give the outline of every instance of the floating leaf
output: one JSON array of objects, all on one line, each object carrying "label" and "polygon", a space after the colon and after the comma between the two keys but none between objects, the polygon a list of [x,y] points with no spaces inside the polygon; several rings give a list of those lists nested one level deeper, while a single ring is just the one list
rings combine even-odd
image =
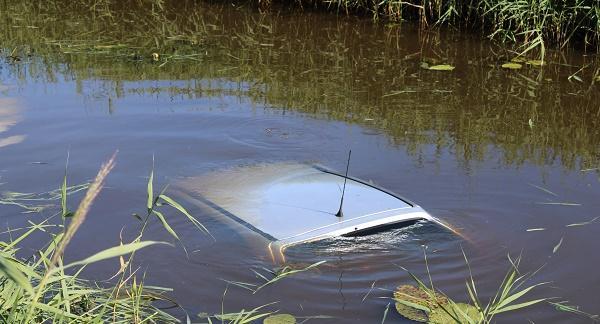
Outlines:
[{"label": "floating leaf", "polygon": [[511,62],[518,63],[523,63],[527,61],[525,58],[521,57],[516,57],[511,59]]},{"label": "floating leaf", "polygon": [[564,202],[538,202],[535,204],[544,205],[553,205],[570,206],[580,206],[582,205],[578,203]]},{"label": "floating leaf", "polygon": [[394,299],[397,301],[405,301],[417,304],[421,306],[425,307],[425,311],[429,310],[429,309],[438,307],[438,304],[444,304],[448,302],[448,299],[444,296],[438,293],[435,294],[436,300],[432,300],[430,296],[427,292],[420,288],[414,286],[408,285],[402,285],[398,287],[394,293]]},{"label": "floating leaf", "polygon": [[448,299],[439,293],[435,293],[436,300],[433,300],[431,296],[424,290],[410,285],[402,285],[398,287],[394,293],[394,297],[396,309],[399,314],[409,319],[416,321],[425,322],[428,320],[427,313],[439,307],[439,304],[448,304]]},{"label": "floating leaf", "polygon": [[554,306],[559,311],[561,311],[568,312],[587,317],[593,320],[597,320],[600,319],[600,315],[591,314],[580,310],[578,306],[574,306],[566,305],[567,301],[563,301],[559,302],[547,302],[550,304]]},{"label": "floating leaf", "polygon": [[581,169],[580,172],[585,172],[596,171],[600,171],[600,168],[588,168],[586,169]]},{"label": "floating leaf", "polygon": [[568,81],[575,80],[579,82],[583,82],[583,79],[575,74],[572,75],[568,77]]},{"label": "floating leaf", "polygon": [[450,65],[444,64],[440,65],[435,65],[431,66],[428,68],[429,70],[440,71],[451,71],[455,69],[455,67]]},{"label": "floating leaf", "polygon": [[526,64],[534,66],[544,66],[547,64],[542,60],[529,60],[525,62],[527,63]]},{"label": "floating leaf", "polygon": [[421,68],[425,69],[429,69],[430,66],[429,65],[427,62],[421,62],[420,65]]},{"label": "floating leaf", "polygon": [[456,322],[451,315],[445,312],[444,310],[440,309],[440,310],[433,312],[429,314],[429,319],[428,323],[431,324],[445,324],[456,323]]},{"label": "floating leaf", "polygon": [[544,228],[532,228],[530,229],[525,230],[528,232],[540,231],[543,231],[547,229]]},{"label": "floating leaf", "polygon": [[[452,317],[454,317],[460,320],[460,323],[476,323],[480,321],[481,315],[477,308],[469,304],[461,303],[446,306],[446,310],[439,308],[431,313],[429,315],[429,324],[445,324],[456,323],[456,320]],[[449,311],[452,315],[448,314]]]},{"label": "floating leaf", "polygon": [[265,324],[293,324],[297,323],[295,317],[289,314],[274,314],[276,315],[271,315],[265,318],[263,322]]},{"label": "floating leaf", "polygon": [[531,183],[528,183],[528,185],[529,185],[540,190],[545,192],[551,195],[558,197],[558,195],[557,194],[553,192],[548,189],[536,185]]},{"label": "floating leaf", "polygon": [[507,63],[502,64],[502,68],[509,69],[513,69],[513,70],[517,69],[521,69],[522,68],[522,64],[511,62]]},{"label": "floating leaf", "polygon": [[395,305],[397,312],[404,317],[413,321],[422,322],[427,322],[428,318],[426,312],[409,306],[404,304],[400,302],[396,302]]},{"label": "floating leaf", "polygon": [[588,221],[579,223],[574,223],[566,225],[566,227],[570,227],[583,226],[588,225],[593,223],[600,218],[600,217],[596,217]]},{"label": "floating leaf", "polygon": [[385,321],[387,317],[389,310],[390,304],[392,303],[388,303],[384,311],[384,313],[382,319],[381,324],[385,323]]},{"label": "floating leaf", "polygon": [[563,240],[563,237],[561,237],[560,241],[558,243],[553,249],[553,254],[555,254],[558,250],[562,244]]}]

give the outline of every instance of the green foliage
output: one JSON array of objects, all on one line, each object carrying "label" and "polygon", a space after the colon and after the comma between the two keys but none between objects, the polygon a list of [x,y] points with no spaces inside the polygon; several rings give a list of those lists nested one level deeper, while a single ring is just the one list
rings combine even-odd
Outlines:
[{"label": "green foliage", "polygon": [[287,314],[276,314],[268,316],[264,319],[263,324],[294,324],[297,322],[295,317],[293,315]]},{"label": "green foliage", "polygon": [[[163,294],[169,290],[158,287],[148,288],[136,278],[135,270],[126,268],[132,263],[135,252],[152,245],[165,243],[142,240],[144,229],[151,215],[155,214],[160,198],[152,193],[152,175],[148,185],[149,201],[148,216],[137,238],[133,241],[100,251],[86,258],[65,265],[62,261],[62,255],[71,238],[84,220],[114,163],[114,157],[103,166],[93,182],[84,186],[89,188],[74,214],[67,211],[67,196],[76,191],[83,190],[84,185],[71,188],[67,187],[66,174],[59,189],[42,195],[13,193],[7,196],[13,199],[41,200],[45,201],[60,200],[60,211],[56,214],[64,216],[71,213],[70,222],[65,226],[51,224],[49,218],[40,223],[30,222],[31,226],[11,231],[11,240],[7,242],[0,241],[0,318],[7,323],[95,323],[110,322],[133,323],[177,323],[177,319],[154,306],[155,301],[173,302]],[[85,267],[100,261],[122,257],[121,268],[117,274],[123,275],[112,286],[104,287],[98,283],[79,278],[80,271]],[[37,233],[45,233],[51,236],[46,248],[40,249],[30,258],[21,258],[16,256],[20,243],[28,237]],[[166,198],[167,202],[186,217],[192,217],[185,208],[170,198]],[[194,218],[194,224],[205,230]],[[16,236],[12,236],[19,231],[23,232]],[[123,256],[129,257],[125,263]],[[169,231],[170,227],[164,226]]]},{"label": "green foliage", "polygon": [[596,322],[600,321],[600,315],[587,313],[579,309],[579,307],[577,306],[568,305],[568,301],[562,301],[558,302],[549,302],[549,304],[554,306],[558,311],[566,312],[574,314],[591,319],[592,321]]},{"label": "green foliage", "polygon": [[431,66],[428,68],[429,70],[438,71],[451,71],[455,69],[455,67],[450,65],[444,64],[442,65],[435,65]]},{"label": "green foliage", "polygon": [[61,188],[41,193],[27,193],[7,191],[0,193],[0,205],[10,205],[18,207],[25,213],[38,213],[53,206],[53,203],[60,200],[63,211],[63,215],[68,217],[72,215],[66,210],[66,197],[68,196],[85,190],[89,187],[90,183],[84,183],[67,187],[66,179],[65,175]]},{"label": "green foliage", "polygon": [[[271,312],[263,312],[262,310],[266,307],[271,305],[273,303],[264,305],[248,310],[242,309],[241,311],[233,313],[224,313],[212,316],[222,323],[233,324],[240,324],[253,323],[268,316],[272,314]],[[200,314],[197,316],[206,318],[212,324],[211,316],[207,316],[206,314]]]},{"label": "green foliage", "polygon": [[409,285],[403,285],[398,287],[394,293],[394,299],[396,302],[396,310],[403,316],[414,321],[431,323],[432,324],[439,324],[454,323],[455,319],[462,319],[466,322],[474,321],[478,321],[481,317],[477,309],[471,305],[462,303],[454,303],[445,296],[426,287],[417,287]]},{"label": "green foliage", "polygon": [[[464,25],[469,27],[479,26],[488,31],[489,37],[504,42],[512,42],[518,44],[521,54],[536,50],[542,59],[549,44],[553,44],[562,47],[568,44],[578,42],[582,43],[586,46],[593,45],[599,46],[600,28],[600,6],[596,0],[575,0],[561,1],[539,0],[527,1],[505,0],[481,0],[477,1],[461,0],[421,0],[411,1],[385,0],[381,1],[367,0],[334,0],[330,1],[316,1],[317,4],[327,4],[331,8],[343,8],[347,11],[371,11],[376,18],[382,17],[399,21],[405,19],[419,20],[423,26],[436,26],[444,24]],[[304,0],[312,4],[314,0]]]},{"label": "green foliage", "polygon": [[513,70],[520,69],[522,68],[522,64],[517,63],[513,62],[509,62],[507,63],[503,63],[501,67],[505,69],[511,69]]},{"label": "green foliage", "polygon": [[410,305],[407,305],[398,301],[395,303],[395,307],[398,313],[403,316],[411,320],[419,322],[427,322],[428,320],[427,312],[423,310],[417,308]]},{"label": "green foliage", "polygon": [[446,304],[448,301],[446,297],[439,293],[429,294],[426,290],[409,285],[401,285],[394,292],[394,299],[398,302],[406,304],[411,307],[418,308],[423,311],[430,312],[441,304]]},{"label": "green foliage", "polygon": [[[520,275],[518,268],[520,259],[514,260],[511,260],[511,267],[499,287],[494,297],[485,304],[479,298],[474,280],[472,276],[465,282],[470,299],[470,304],[456,302],[435,290],[433,286],[429,287],[418,278],[409,272],[410,276],[415,280],[418,286],[401,285],[394,293],[394,299],[397,304],[397,311],[403,316],[413,320],[433,324],[462,323],[477,324],[491,324],[497,314],[516,311],[548,300],[547,298],[543,298],[526,301],[521,300],[533,289],[546,283],[533,284],[524,288],[523,285],[530,279],[531,275]],[[465,260],[470,272],[470,265],[465,254]]]},{"label": "green foliage", "polygon": [[228,283],[250,291],[255,294],[264,288],[286,278],[290,277],[299,273],[305,272],[310,270],[316,268],[327,261],[320,261],[304,267],[297,268],[286,265],[279,269],[274,270],[266,268],[263,268],[259,271],[252,269],[257,278],[259,278],[263,283],[257,284],[244,282],[232,281],[226,281]]}]

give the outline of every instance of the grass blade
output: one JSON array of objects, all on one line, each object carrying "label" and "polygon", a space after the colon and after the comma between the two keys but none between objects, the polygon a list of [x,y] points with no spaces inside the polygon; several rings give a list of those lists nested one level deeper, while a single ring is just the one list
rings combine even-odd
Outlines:
[{"label": "grass blade", "polygon": [[33,294],[33,289],[29,280],[17,266],[11,261],[4,257],[5,256],[0,255],[0,273],[2,273],[8,278],[14,282],[20,287],[24,289],[29,293]]},{"label": "grass blade", "polygon": [[210,233],[207,228],[203,225],[197,220],[182,206],[174,200],[164,194],[162,194],[158,197],[176,209],[188,218],[189,221],[191,222],[199,229],[210,235]]},{"label": "grass blade", "polygon": [[157,217],[161,222],[163,226],[167,231],[170,234],[179,241],[181,241],[180,240],[177,234],[167,222],[163,214],[160,212],[156,210],[152,210],[152,211]]},{"label": "grass blade", "polygon": [[64,266],[64,269],[79,265],[85,265],[108,259],[128,254],[151,245],[162,244],[170,245],[164,242],[150,241],[141,241],[117,246],[106,249],[95,254],[89,257],[79,261],[74,262]]},{"label": "grass blade", "polygon": [[149,178],[147,185],[147,208],[149,213],[152,209],[154,205],[154,200],[153,183],[154,173],[154,169],[152,169]]},{"label": "grass blade", "polygon": [[547,300],[547,298],[540,298],[542,299],[538,299],[518,304],[511,305],[503,308],[501,309],[495,309],[492,314],[497,314],[505,312],[510,311],[521,309]]}]

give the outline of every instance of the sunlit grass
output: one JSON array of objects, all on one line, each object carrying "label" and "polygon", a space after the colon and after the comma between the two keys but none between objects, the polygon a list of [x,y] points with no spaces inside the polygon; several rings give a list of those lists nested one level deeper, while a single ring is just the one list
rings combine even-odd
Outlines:
[{"label": "sunlit grass", "polygon": [[537,272],[523,274],[519,269],[520,257],[514,260],[509,257],[510,267],[496,291],[489,300],[484,301],[473,277],[470,264],[463,250],[464,258],[469,271],[469,276],[465,283],[469,298],[469,303],[458,303],[435,287],[430,274],[426,255],[425,257],[430,285],[426,283],[411,272],[405,269],[416,284],[416,287],[408,286],[401,286],[394,294],[394,299],[398,312],[414,320],[431,323],[484,324],[493,323],[498,315],[509,312],[517,312],[534,305],[553,300],[547,297],[532,299],[526,298],[535,288],[549,284],[545,282],[528,284]]},{"label": "sunlit grass", "polygon": [[427,28],[447,24],[461,26],[466,29],[484,29],[490,38],[505,42],[516,44],[523,55],[533,50],[543,59],[548,46],[563,47],[576,44],[581,47],[590,47],[596,50],[600,44],[600,7],[595,0],[554,1],[546,0],[525,1],[505,0],[480,0],[476,1],[454,0],[423,0],[409,1],[387,0],[380,1],[362,0],[334,0],[330,1],[301,1],[345,11],[371,12],[375,18],[385,18],[393,20],[413,19],[421,22],[422,27]]},{"label": "sunlit grass", "polygon": [[[10,241],[0,241],[0,318],[7,323],[41,323],[45,322],[60,323],[102,323],[106,322],[123,323],[174,323],[180,320],[154,306],[157,301],[172,303],[172,300],[163,294],[171,290],[158,287],[146,287],[143,282],[143,276],[132,264],[135,252],[148,246],[165,243],[161,242],[142,240],[144,230],[151,216],[159,216],[160,220],[167,231],[176,237],[176,233],[169,227],[164,214],[158,211],[158,207],[169,205],[186,217],[195,226],[207,233],[207,229],[190,215],[182,206],[162,192],[157,196],[152,189],[153,183],[152,171],[148,184],[148,197],[147,216],[137,237],[132,242],[122,242],[117,246],[103,250],[81,260],[63,264],[63,255],[69,244],[88,214],[115,162],[114,155],[100,170],[94,181],[85,185],[87,190],[77,209],[72,214],[67,207],[67,197],[69,193],[84,188],[80,186],[68,187],[66,173],[59,190],[43,195],[44,199],[61,199],[61,211],[54,216],[64,217],[65,226],[53,223],[52,217],[38,223],[30,222],[30,226],[17,230],[11,230]],[[119,257],[121,261],[121,268],[113,278],[119,277],[116,282],[93,282],[81,278],[80,273],[87,266],[97,262]],[[45,233],[50,235],[50,242],[30,256],[23,258],[19,252],[22,242],[36,233]]]},{"label": "sunlit grass", "polygon": [[[181,243],[181,238],[168,223],[172,217],[183,217],[201,232],[210,235],[209,231],[180,204],[165,194],[166,187],[157,193],[154,187],[154,170],[150,172],[147,184],[146,212],[144,216],[135,215],[140,221],[141,226],[137,236],[131,241],[97,252],[84,259],[67,263],[63,263],[63,255],[73,237],[85,220],[115,162],[114,156],[103,165],[95,179],[86,185],[87,191],[74,212],[69,211],[67,198],[69,194],[69,185],[66,171],[59,189],[60,210],[52,217],[37,223],[31,222],[24,228],[10,230],[10,240],[0,241],[0,319],[7,323],[101,323],[105,322],[124,323],[176,323],[181,320],[156,306],[157,302],[167,303],[179,308],[179,304],[167,295],[172,289],[144,286],[144,275],[133,264],[136,251],[154,245],[167,243],[148,240],[143,240],[146,227],[152,221],[160,222],[165,230],[175,239]],[[536,273],[522,273],[519,269],[520,258],[514,259],[509,258],[511,266],[498,288],[489,300],[484,301],[473,277],[467,255],[462,252],[470,275],[465,283],[469,298],[469,304],[460,303],[441,293],[440,288],[435,286],[430,274],[426,254],[425,259],[430,285],[408,271],[417,287],[402,286],[393,296],[397,311],[414,320],[432,323],[486,324],[493,323],[498,315],[509,312],[516,312],[539,303],[549,303],[560,311],[597,320],[598,316],[584,311],[566,301],[546,297],[531,299],[526,298],[533,290],[548,283],[529,283]],[[210,323],[215,322],[237,324],[261,322],[275,323],[279,320],[301,319],[306,320],[330,318],[324,315],[298,317],[272,310],[274,302],[250,309],[244,309],[234,312],[226,312],[224,306],[219,314],[196,314]],[[228,280],[222,299],[227,295],[230,285],[249,291],[249,298],[265,288],[295,275],[315,269],[326,261],[321,261],[302,267],[283,265],[280,269],[261,268],[252,270],[259,282],[251,283]],[[120,268],[111,279],[102,283],[81,279],[81,272],[88,266],[97,262],[114,258],[119,258]],[[30,236],[42,233],[50,236],[49,242],[29,256],[24,256],[20,249],[21,244]],[[595,218],[586,222],[566,226],[583,226],[595,222]],[[383,321],[389,316],[390,304],[384,310]],[[176,216],[166,212],[165,207],[177,212]],[[562,238],[552,251],[556,253],[562,242]],[[53,221],[53,217],[62,218],[63,223]]]}]

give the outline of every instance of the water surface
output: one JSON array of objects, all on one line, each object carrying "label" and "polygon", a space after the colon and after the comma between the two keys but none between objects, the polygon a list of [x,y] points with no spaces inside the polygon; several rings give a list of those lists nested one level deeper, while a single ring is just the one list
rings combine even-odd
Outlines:
[{"label": "water surface", "polygon": [[[489,298],[509,267],[507,255],[523,255],[522,270],[533,271],[544,265],[533,280],[553,283],[532,296],[559,296],[591,313],[600,313],[597,297],[600,282],[597,238],[600,222],[578,227],[565,226],[599,217],[600,113],[598,87],[591,81],[595,57],[576,52],[550,53],[548,66],[509,71],[499,67],[515,55],[481,40],[481,35],[467,35],[448,30],[422,32],[409,25],[374,24],[368,19],[275,9],[264,14],[248,7],[186,2],[165,5],[165,9],[120,5],[92,10],[70,3],[55,9],[30,1],[1,3],[0,49],[0,190],[24,192],[50,191],[60,184],[69,152],[69,182],[75,184],[91,179],[102,162],[118,149],[117,165],[94,209],[66,253],[73,260],[118,243],[120,229],[132,236],[139,225],[131,213],[145,211],[145,185],[154,159],[157,187],[220,172],[226,188],[229,169],[267,163],[312,162],[343,171],[348,150],[353,149],[350,175],[368,180],[417,202],[432,214],[455,225],[468,239],[461,238],[426,223],[365,237],[333,239],[288,250],[288,261],[299,266],[327,260],[319,269],[280,282],[255,294],[230,286],[223,302],[227,312],[278,301],[272,308],[301,316],[324,315],[336,317],[322,322],[379,323],[394,286],[412,281],[399,265],[425,276],[424,247],[435,286],[461,302],[468,300],[463,281],[468,275],[460,247],[468,254],[480,292]],[[155,247],[138,255],[149,283],[175,288],[173,294],[190,314],[220,312],[227,280],[259,282],[251,269],[273,268],[262,239],[212,218],[191,200],[181,200],[194,216],[209,228],[216,241],[201,233],[175,214],[167,215],[188,249]],[[499,318],[503,322],[531,320],[537,322],[586,321],[543,305]],[[0,205],[0,219],[11,228],[52,215],[51,207],[40,214],[23,214],[21,207]],[[105,262],[87,270],[89,278],[106,279],[119,267],[116,262]],[[151,225],[147,238],[173,241],[157,222]],[[455,65],[453,72],[428,71],[420,63]],[[407,322],[392,311],[387,322]],[[584,82],[569,77],[583,66],[588,66],[576,75]]]}]

